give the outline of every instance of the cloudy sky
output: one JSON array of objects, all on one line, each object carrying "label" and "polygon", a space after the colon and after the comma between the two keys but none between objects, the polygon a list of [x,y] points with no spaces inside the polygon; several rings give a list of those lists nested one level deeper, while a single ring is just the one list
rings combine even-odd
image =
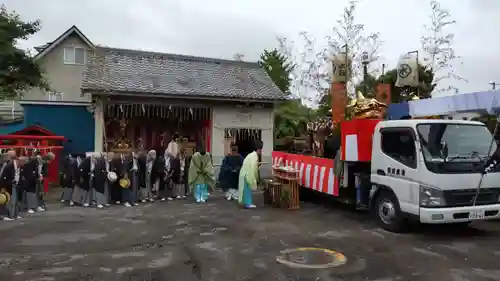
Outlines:
[{"label": "cloudy sky", "polygon": [[[285,36],[293,39],[301,31],[308,31],[320,40],[331,33],[331,28],[340,17],[347,0],[310,0],[306,1],[272,0],[93,0],[78,1],[58,0],[0,0],[10,10],[15,10],[25,19],[40,19],[43,26],[42,30],[26,42],[21,42],[21,47],[28,48],[53,40],[72,25],[76,25],[94,43],[109,46],[213,57],[230,58],[236,53],[243,53],[246,60],[257,60],[263,49],[277,47],[276,36]],[[450,31],[455,33],[455,52],[463,58],[457,68],[457,73],[467,79],[469,83],[457,83],[462,93],[490,89],[489,81],[500,82],[500,36],[498,29],[500,22],[500,0],[441,0],[441,4],[450,11],[457,23]],[[425,35],[423,25],[427,22],[430,11],[428,0],[361,0],[356,17],[358,22],[364,24],[366,32],[380,32],[383,43],[380,62],[394,67],[400,54],[420,48],[420,36]]]}]

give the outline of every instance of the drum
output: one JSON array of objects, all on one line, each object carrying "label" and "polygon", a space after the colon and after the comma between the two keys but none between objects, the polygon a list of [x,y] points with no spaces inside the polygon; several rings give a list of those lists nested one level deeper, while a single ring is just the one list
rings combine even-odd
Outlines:
[{"label": "drum", "polygon": [[119,185],[123,188],[125,189],[130,187],[130,180],[126,178],[123,178],[119,180]]},{"label": "drum", "polygon": [[107,175],[108,180],[112,182],[115,182],[117,180],[117,176],[115,172],[109,172]]}]

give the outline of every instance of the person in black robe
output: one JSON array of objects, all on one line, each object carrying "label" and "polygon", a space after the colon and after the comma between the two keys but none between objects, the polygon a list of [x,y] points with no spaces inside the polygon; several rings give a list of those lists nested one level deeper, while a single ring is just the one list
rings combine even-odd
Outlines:
[{"label": "person in black robe", "polygon": [[19,196],[22,192],[20,184],[22,184],[21,177],[21,166],[23,165],[23,161],[18,161],[15,150],[11,150],[7,152],[7,156],[0,170],[0,188],[2,189],[10,195],[10,199],[8,203],[4,206],[4,211],[5,215],[2,219],[8,221],[22,218],[19,216],[20,208],[20,203]]},{"label": "person in black robe", "polygon": [[147,156],[145,152],[141,150],[137,151],[138,156],[137,160],[138,168],[138,179],[139,191],[139,195],[141,202],[145,203],[148,199],[149,201],[151,197],[150,191],[147,188],[147,181],[146,181],[148,173],[147,168]]},{"label": "person in black robe", "polygon": [[93,183],[93,187],[95,191],[95,195],[96,205],[98,209],[104,208],[104,206],[109,206],[109,195],[107,181],[109,180],[107,179],[108,169],[106,160],[101,153],[96,153],[94,157],[95,157],[94,171]]},{"label": "person in black robe", "polygon": [[119,183],[120,181],[124,176],[125,169],[125,165],[124,160],[121,154],[116,153],[111,160],[110,165],[110,171],[115,173],[117,176],[117,180],[114,182],[110,183],[110,198],[111,202],[116,202],[114,203],[119,204],[123,201],[122,194],[122,189]]},{"label": "person in black robe", "polygon": [[66,203],[71,204],[72,202],[74,188],[75,174],[74,165],[77,159],[73,155],[69,154],[63,161],[62,169],[60,175],[60,185],[63,190],[61,194],[61,203]]},{"label": "person in black robe", "polygon": [[171,195],[171,189],[169,185],[169,181],[167,168],[165,159],[163,155],[159,155],[155,160],[153,166],[152,182],[155,183],[157,190],[157,196],[160,201],[172,200]]},{"label": "person in black robe", "polygon": [[25,201],[28,213],[32,214],[36,212],[41,212],[46,211],[41,205],[39,198],[39,192],[41,177],[43,176],[42,171],[42,166],[40,165],[41,157],[40,155],[32,155],[23,166],[24,189],[26,193]]},{"label": "person in black robe", "polygon": [[188,181],[188,174],[190,161],[190,157],[186,153],[185,149],[181,147],[179,153],[176,157],[170,157],[170,175],[169,177],[171,182],[173,195],[174,195],[176,199],[186,199],[188,191],[187,187]]},{"label": "person in black robe", "polygon": [[84,207],[89,207],[91,202],[90,203],[91,197],[91,189],[92,167],[90,153],[87,153],[86,157],[82,159],[77,169],[79,178],[78,185],[78,195],[75,201]]},{"label": "person in black robe", "polygon": [[131,185],[130,188],[130,204],[137,206],[140,199],[140,193],[139,195],[140,187],[140,174],[141,172],[139,168],[139,156],[141,156],[137,153],[133,153],[128,157],[127,168]]},{"label": "person in black robe", "polygon": [[135,200],[133,194],[132,185],[131,172],[132,174],[131,167],[131,163],[133,159],[131,154],[125,155],[123,154],[121,157],[122,162],[123,176],[124,179],[128,179],[129,183],[130,184],[126,187],[119,186],[122,188],[122,198],[125,207],[130,207],[134,205],[135,204]]},{"label": "person in black robe", "polygon": [[239,175],[244,158],[238,153],[238,147],[234,145],[231,146],[231,151],[223,160],[220,171],[219,176],[219,183],[222,189],[225,193],[226,200],[238,200],[238,185]]}]

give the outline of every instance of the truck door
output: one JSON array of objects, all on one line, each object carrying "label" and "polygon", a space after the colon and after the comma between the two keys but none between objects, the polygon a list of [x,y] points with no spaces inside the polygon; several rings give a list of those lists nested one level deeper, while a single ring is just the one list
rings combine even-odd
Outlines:
[{"label": "truck door", "polygon": [[380,147],[374,142],[373,150],[372,167],[375,171],[372,172],[372,182],[386,186],[392,189],[397,197],[400,205],[401,211],[413,214],[418,214],[418,162],[419,164],[416,141],[416,137],[413,129],[404,127],[391,127],[389,128],[381,128],[380,133]]}]

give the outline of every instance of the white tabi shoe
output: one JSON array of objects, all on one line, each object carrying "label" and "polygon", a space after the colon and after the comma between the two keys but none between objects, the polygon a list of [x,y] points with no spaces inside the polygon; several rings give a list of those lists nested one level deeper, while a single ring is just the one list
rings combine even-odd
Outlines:
[{"label": "white tabi shoe", "polygon": [[101,209],[105,207],[104,206],[99,204],[98,206],[97,204],[97,208]]},{"label": "white tabi shoe", "polygon": [[114,202],[117,204],[121,204],[121,202],[119,201]]},{"label": "white tabi shoe", "polygon": [[5,217],[2,219],[5,221],[13,221],[14,219],[13,218]]},{"label": "white tabi shoe", "polygon": [[33,209],[29,209],[28,208],[27,213],[32,214],[36,213],[35,212]]},{"label": "white tabi shoe", "polygon": [[22,217],[21,216],[17,216],[16,220],[17,219],[22,219]]},{"label": "white tabi shoe", "polygon": [[205,199],[201,199],[200,201],[201,203],[205,203],[207,201]]},{"label": "white tabi shoe", "polygon": [[123,205],[126,207],[131,207],[131,204],[128,202],[127,202]]},{"label": "white tabi shoe", "polygon": [[177,196],[176,197],[177,200],[181,199],[181,196],[179,195]]},{"label": "white tabi shoe", "polygon": [[74,202],[72,201],[70,201],[69,204],[69,206],[74,206]]},{"label": "white tabi shoe", "polygon": [[250,204],[252,205],[245,205],[244,208],[247,209],[252,209],[256,208],[256,205]]},{"label": "white tabi shoe", "polygon": [[40,212],[45,212],[45,209],[41,207],[37,207],[37,210],[35,211]]},{"label": "white tabi shoe", "polygon": [[160,200],[161,202],[166,201],[166,198],[161,198]]},{"label": "white tabi shoe", "polygon": [[139,204],[137,202],[132,205],[137,206],[139,205]]},{"label": "white tabi shoe", "polygon": [[151,198],[150,200],[149,198],[149,202],[155,202],[155,199]]},{"label": "white tabi shoe", "polygon": [[144,199],[140,201],[143,203],[146,203],[146,200]]},{"label": "white tabi shoe", "polygon": [[91,206],[87,203],[83,204],[83,207],[87,207]]},{"label": "white tabi shoe", "polygon": [[64,200],[59,201],[62,203],[63,203],[67,202]]}]

